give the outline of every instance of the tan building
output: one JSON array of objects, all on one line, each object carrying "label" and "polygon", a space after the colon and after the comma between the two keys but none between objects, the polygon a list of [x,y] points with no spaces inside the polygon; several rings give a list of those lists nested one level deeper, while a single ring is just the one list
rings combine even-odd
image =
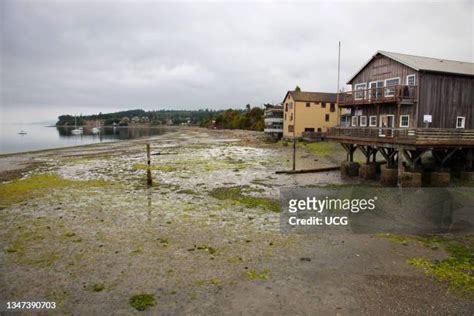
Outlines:
[{"label": "tan building", "polygon": [[301,137],[303,132],[320,132],[325,133],[328,128],[336,126],[339,122],[338,115],[338,111],[336,103],[336,93],[311,92],[295,91],[288,91],[283,102],[284,109],[283,132],[283,137],[291,138],[292,136]]}]

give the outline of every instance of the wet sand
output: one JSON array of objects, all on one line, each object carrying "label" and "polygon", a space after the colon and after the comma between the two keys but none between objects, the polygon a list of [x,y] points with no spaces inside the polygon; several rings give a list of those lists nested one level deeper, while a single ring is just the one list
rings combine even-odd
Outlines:
[{"label": "wet sand", "polygon": [[[279,214],[272,210],[283,187],[345,184],[338,171],[313,174],[277,175],[274,171],[290,169],[291,146],[264,143],[262,133],[243,131],[216,131],[182,127],[175,132],[144,140],[136,140],[0,157],[0,174],[5,184],[21,183],[0,199],[0,240],[3,251],[0,255],[0,298],[5,301],[55,301],[59,305],[55,313],[94,314],[124,314],[138,313],[130,304],[130,298],[139,294],[150,294],[156,302],[146,310],[153,314],[445,314],[469,315],[473,307],[472,300],[449,291],[446,285],[433,280],[421,270],[407,264],[408,259],[422,257],[430,260],[447,258],[443,248],[434,250],[416,243],[402,244],[372,235],[301,235],[280,233]],[[315,156],[303,148],[298,148],[297,169],[335,166],[346,155],[335,143],[329,155]],[[152,145],[153,187],[147,189],[145,178],[145,142]],[[27,186],[17,178],[30,179]]]}]

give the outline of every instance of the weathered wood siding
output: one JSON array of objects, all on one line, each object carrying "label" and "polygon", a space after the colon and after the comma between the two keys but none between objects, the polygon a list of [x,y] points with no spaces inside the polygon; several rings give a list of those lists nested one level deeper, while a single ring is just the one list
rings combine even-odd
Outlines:
[{"label": "weathered wood siding", "polygon": [[408,75],[415,74],[416,76],[416,86],[418,83],[418,76],[417,71],[413,69],[387,57],[382,55],[377,55],[351,82],[353,90],[355,90],[355,84],[363,83],[367,83],[367,88],[369,88],[369,83],[373,81],[384,80],[393,78],[400,77],[400,84],[406,84],[406,78]]},{"label": "weathered wood siding", "polygon": [[455,75],[428,73],[421,73],[419,83],[419,108],[418,123],[420,127],[424,127],[423,120],[423,114],[431,114],[433,122],[429,127],[444,128],[455,128],[457,115],[466,117],[465,126],[466,129],[474,129],[473,117],[474,77],[461,76]]}]

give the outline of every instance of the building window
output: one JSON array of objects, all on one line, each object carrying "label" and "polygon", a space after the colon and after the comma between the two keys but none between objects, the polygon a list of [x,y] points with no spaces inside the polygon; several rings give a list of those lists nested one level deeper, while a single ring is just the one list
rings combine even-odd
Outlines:
[{"label": "building window", "polygon": [[306,104],[306,107],[310,107],[310,103],[308,101]]},{"label": "building window", "polygon": [[321,108],[326,108],[326,103],[322,102],[321,103]]},{"label": "building window", "polygon": [[353,116],[351,119],[351,124],[354,128],[355,127],[358,125],[358,118],[357,116]]},{"label": "building window", "polygon": [[322,130],[323,129],[319,128],[318,127],[317,132],[322,132]]},{"label": "building window", "polygon": [[408,75],[406,78],[406,84],[409,86],[415,86],[416,83],[415,76],[416,78],[415,74],[411,74],[413,75]]},{"label": "building window", "polygon": [[316,130],[313,128],[305,128],[304,131],[307,132],[313,132]]},{"label": "building window", "polygon": [[329,114],[325,114],[325,121],[328,122],[330,121],[330,115]]},{"label": "building window", "polygon": [[370,127],[374,127],[377,126],[377,116],[370,116],[369,119],[369,125]]},{"label": "building window", "polygon": [[364,99],[365,95],[366,83],[355,84],[355,99],[358,100]]},{"label": "building window", "polygon": [[293,113],[290,113],[290,121],[293,121]]},{"label": "building window", "polygon": [[288,111],[288,103],[286,103],[285,106],[285,112]]},{"label": "building window", "polygon": [[465,128],[465,117],[458,116],[456,120],[456,128]]},{"label": "building window", "polygon": [[409,115],[401,115],[400,118],[400,127],[409,127]]},{"label": "building window", "polygon": [[284,114],[284,118],[286,121],[287,117],[287,113]]},{"label": "building window", "polygon": [[289,133],[294,132],[294,125],[288,125],[288,132],[291,132]]},{"label": "building window", "polygon": [[335,112],[335,104],[334,103],[330,103],[330,112]]},{"label": "building window", "polygon": [[400,78],[392,78],[390,79],[386,79],[385,82],[385,97],[388,97],[395,96],[396,86],[400,84]]},{"label": "building window", "polygon": [[293,108],[293,104],[291,101],[288,105],[288,109],[292,110]]},{"label": "building window", "polygon": [[367,116],[360,116],[360,126],[364,126],[363,127],[367,126]]}]

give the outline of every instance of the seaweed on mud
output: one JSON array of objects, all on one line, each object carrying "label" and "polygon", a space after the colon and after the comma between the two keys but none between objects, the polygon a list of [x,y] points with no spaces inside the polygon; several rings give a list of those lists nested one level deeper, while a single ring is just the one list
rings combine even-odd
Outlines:
[{"label": "seaweed on mud", "polygon": [[412,266],[423,269],[427,275],[433,276],[436,280],[447,283],[449,288],[453,291],[465,295],[474,296],[474,235],[437,235],[415,236],[400,236],[388,234],[384,235],[377,235],[392,241],[406,245],[410,242],[417,243],[435,250],[441,245],[450,256],[443,260],[436,260],[432,261],[424,258],[415,258],[407,260],[407,263]]},{"label": "seaweed on mud", "polygon": [[155,306],[155,300],[152,294],[140,294],[140,295],[136,295],[132,296],[129,300],[129,304],[134,308],[139,311],[143,311],[147,309],[149,307]]},{"label": "seaweed on mud", "polygon": [[329,143],[325,142],[318,142],[306,143],[302,142],[304,143],[298,143],[298,146],[302,148],[306,149],[311,153],[318,156],[327,156],[331,155],[334,151],[334,144]]},{"label": "seaweed on mud", "polygon": [[439,281],[448,283],[449,288],[459,293],[470,295],[474,295],[474,250],[459,244],[451,244],[446,246],[446,250],[450,255],[447,259],[432,262],[422,258],[416,258],[406,261],[411,265],[423,269],[426,274],[434,276]]},{"label": "seaweed on mud", "polygon": [[217,251],[217,249],[210,247],[206,245],[194,245],[193,248],[189,248],[188,251],[192,251],[197,250],[205,251],[212,255],[213,253],[214,255]]},{"label": "seaweed on mud", "polygon": [[190,189],[182,189],[175,192],[178,194],[194,195],[199,195],[198,193]]},{"label": "seaweed on mud", "polygon": [[[166,172],[173,172],[177,170],[177,168],[173,166],[167,165],[151,165],[150,167],[150,171],[151,170]],[[132,166],[132,170],[136,171],[139,170],[147,170],[148,168],[149,167],[145,164],[135,164]]]},{"label": "seaweed on mud", "polygon": [[95,292],[100,292],[104,290],[105,288],[104,284],[96,283],[98,284],[94,284],[92,287],[92,290]]},{"label": "seaweed on mud", "polygon": [[48,193],[52,190],[57,189],[65,189],[70,188],[85,189],[106,187],[110,183],[100,180],[90,180],[84,181],[64,179],[56,175],[48,174],[38,174],[40,175],[35,175],[28,178],[7,183],[0,184],[0,198],[1,196],[0,204],[6,206],[25,201],[42,195]]},{"label": "seaweed on mud", "polygon": [[256,197],[245,195],[243,193],[244,188],[241,186],[236,186],[232,187],[220,187],[213,190],[209,192],[209,195],[217,199],[222,200],[231,200],[250,208],[254,208],[261,207],[267,210],[274,212],[280,212],[280,205],[278,201],[273,199]]},{"label": "seaweed on mud", "polygon": [[249,280],[260,280],[264,281],[269,279],[269,276],[270,274],[268,270],[264,270],[259,272],[257,271],[252,270],[250,271],[246,271],[244,274],[245,278]]}]

